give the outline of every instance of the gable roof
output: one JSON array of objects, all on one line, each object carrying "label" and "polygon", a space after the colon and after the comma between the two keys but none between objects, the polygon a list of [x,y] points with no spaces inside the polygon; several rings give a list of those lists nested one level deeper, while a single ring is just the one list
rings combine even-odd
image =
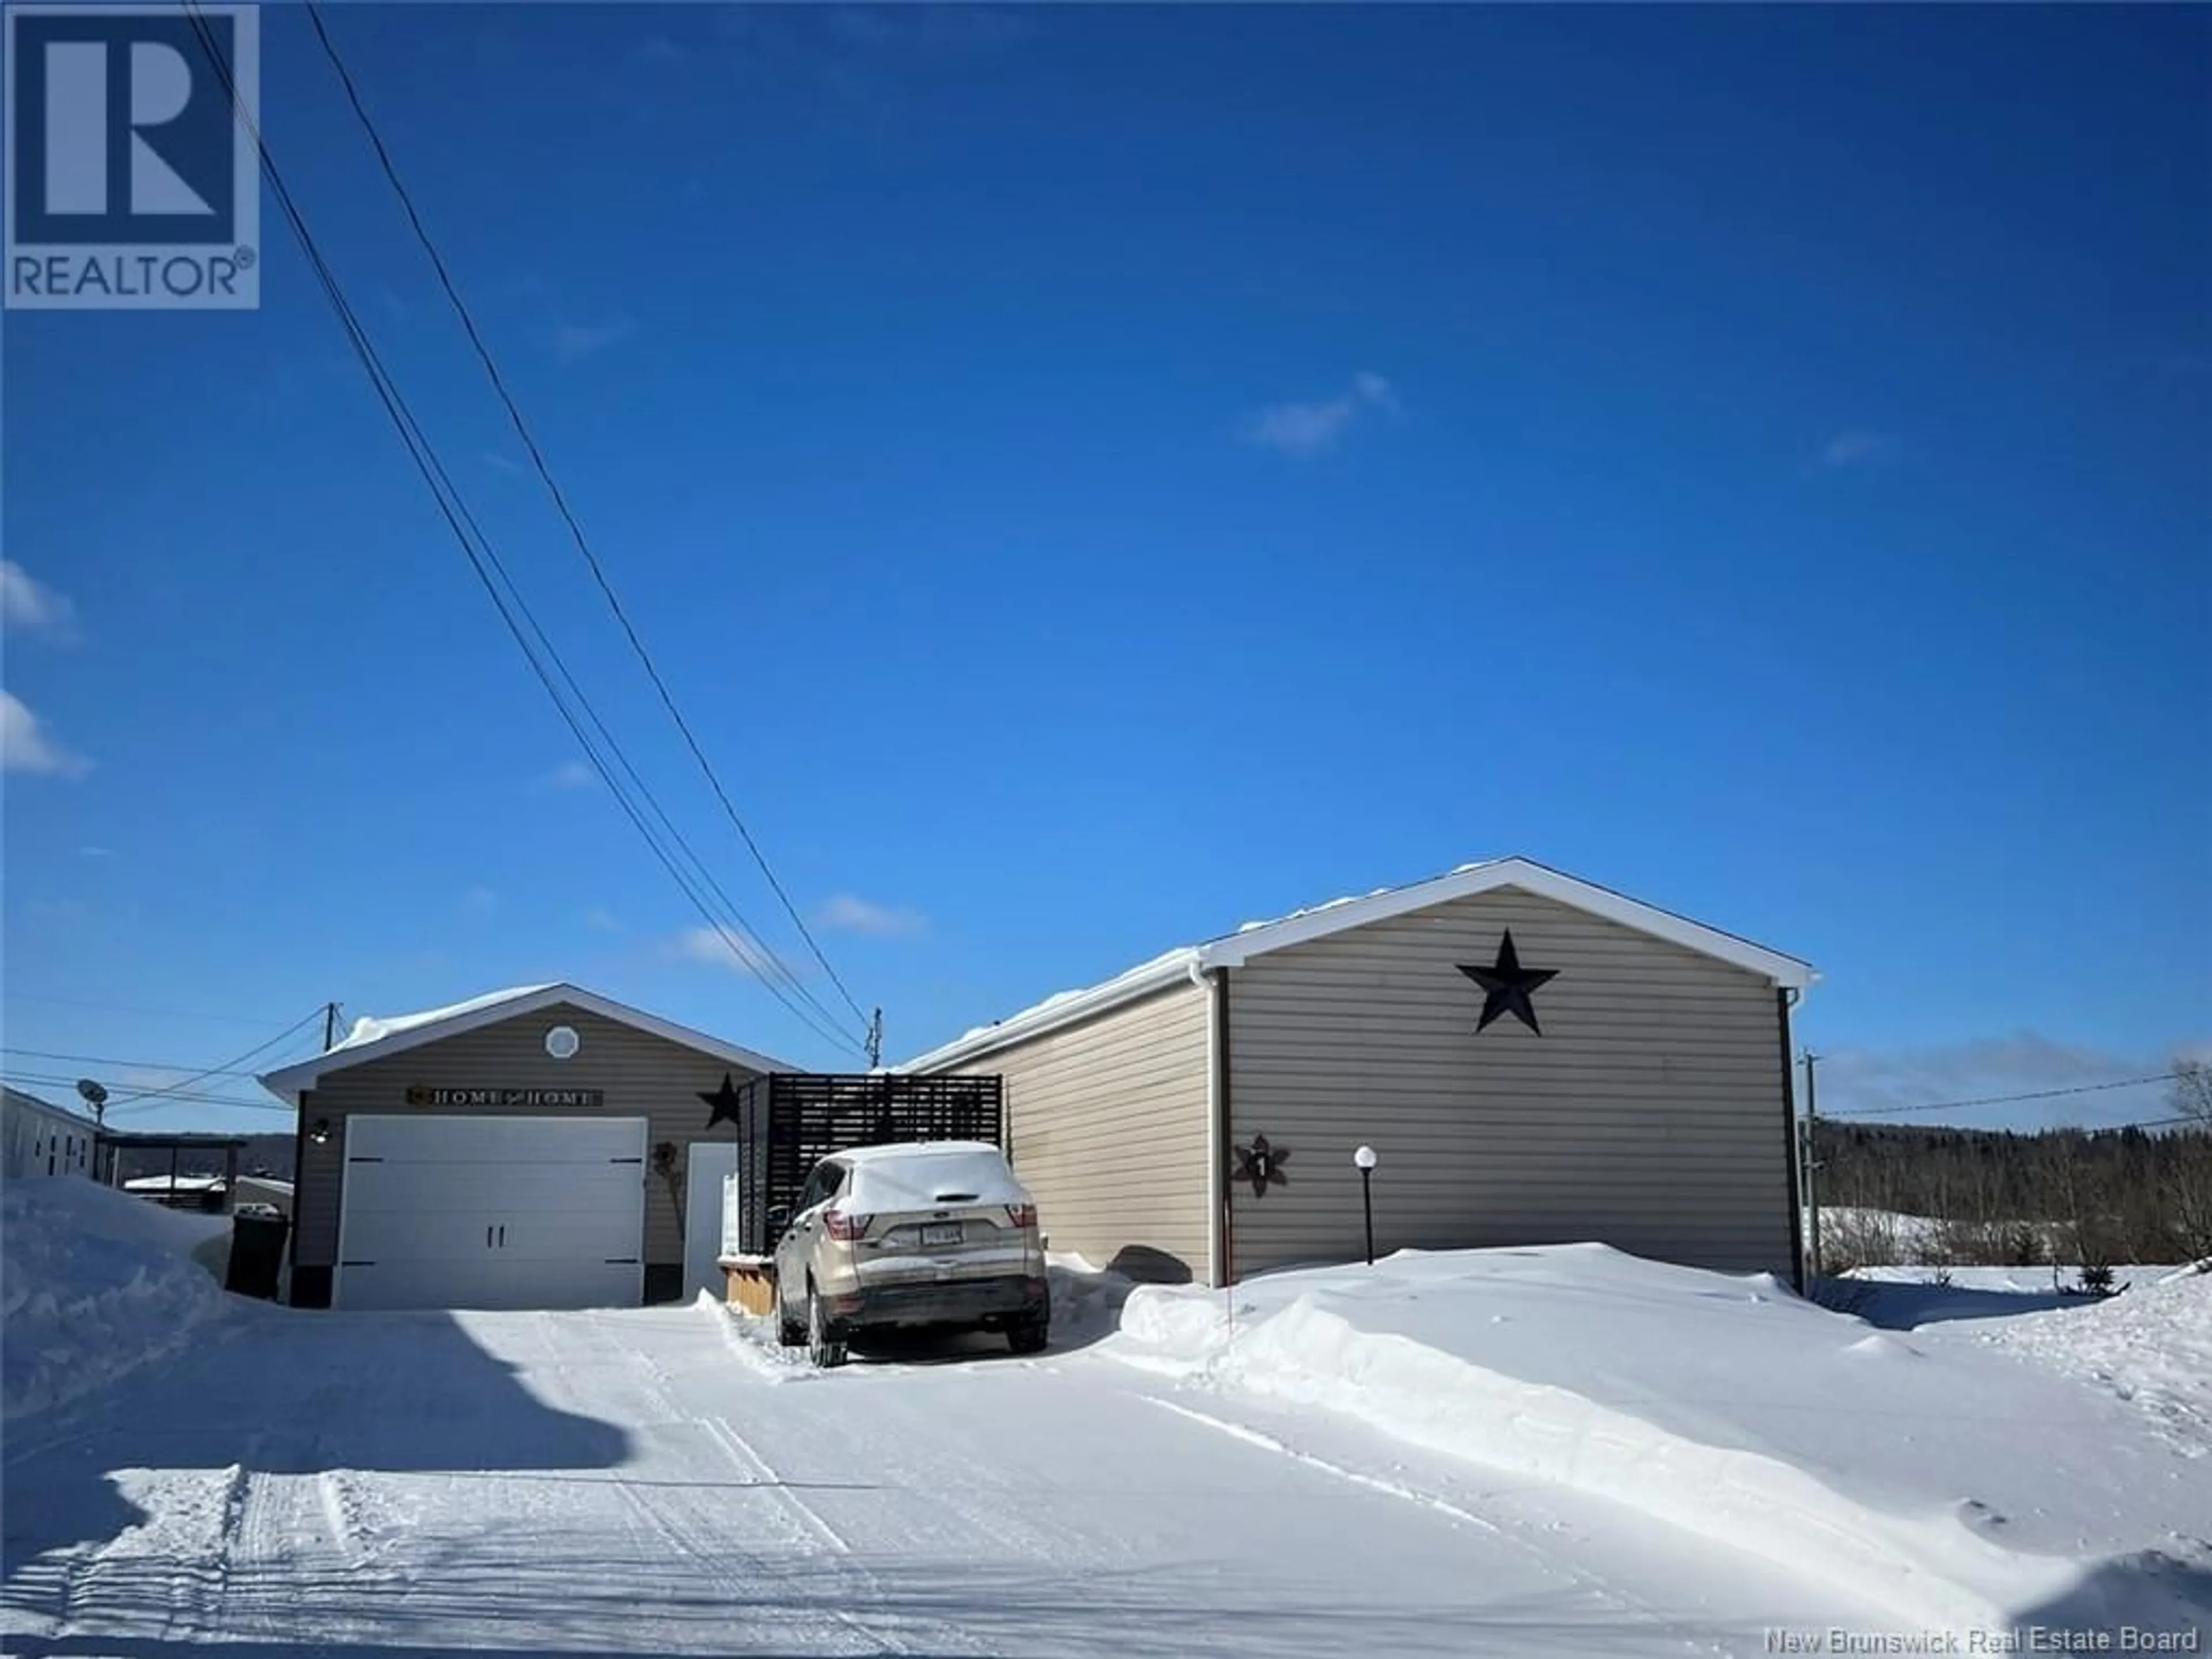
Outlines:
[{"label": "gable roof", "polygon": [[1407,913],[1505,887],[1518,888],[1753,972],[1782,988],[1803,990],[1818,977],[1808,963],[1516,855],[1461,866],[1446,874],[1406,885],[1333,900],[1274,920],[1244,924],[1232,933],[1170,951],[1097,986],[1061,993],[891,1068],[900,1072],[927,1072],[965,1060],[1068,1024],[1187,979],[1195,981],[1209,969],[1240,967],[1254,957]]},{"label": "gable roof", "polygon": [[301,1092],[314,1088],[323,1075],[404,1052],[428,1043],[471,1031],[500,1021],[560,1006],[570,1006],[758,1073],[791,1073],[799,1069],[787,1063],[649,1014],[573,984],[556,982],[493,992],[448,1006],[400,1016],[358,1018],[349,1036],[325,1053],[260,1076],[259,1082],[271,1091],[296,1103]]}]

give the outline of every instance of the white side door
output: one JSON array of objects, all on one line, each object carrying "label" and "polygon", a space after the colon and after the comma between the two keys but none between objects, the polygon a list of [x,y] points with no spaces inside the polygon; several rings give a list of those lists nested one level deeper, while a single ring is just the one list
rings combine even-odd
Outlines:
[{"label": "white side door", "polygon": [[684,1300],[691,1302],[702,1289],[721,1300],[726,1291],[726,1279],[719,1265],[722,1237],[724,1181],[736,1173],[738,1148],[734,1142],[694,1141],[687,1148],[684,1280]]}]

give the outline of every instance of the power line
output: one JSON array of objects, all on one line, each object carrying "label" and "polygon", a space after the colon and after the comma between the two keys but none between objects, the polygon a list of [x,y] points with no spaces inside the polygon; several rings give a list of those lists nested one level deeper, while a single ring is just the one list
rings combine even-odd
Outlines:
[{"label": "power line", "polygon": [[[39,1060],[66,1061],[99,1066],[164,1071],[188,1072],[191,1068],[172,1062],[161,1062],[37,1049],[0,1043],[0,1053]],[[219,1067],[202,1075],[234,1075],[251,1078],[258,1074],[252,1067]]]},{"label": "power line", "polygon": [[[223,1064],[206,1069],[167,1086],[172,1091],[185,1091],[218,1075],[234,1073],[256,1056],[286,1042],[323,1014],[323,1006],[319,1005],[313,1011],[278,1034]],[[110,1099],[110,1110],[133,1100],[147,1097],[160,1091],[153,1090],[137,1090]]]},{"label": "power line", "polygon": [[[1968,1129],[1963,1132],[1978,1133],[2063,1134],[2098,1135],[2132,1129],[2146,1129],[2187,1124],[2199,1125],[2212,1133],[2212,1122],[2192,1112],[2147,1119],[2138,1119],[2087,1125],[2051,1125],[2039,1130],[2025,1131]],[[1856,1119],[1827,1117],[1821,1121],[1829,1127],[1849,1126],[1861,1121]]]},{"label": "power line", "polygon": [[[234,1107],[290,1113],[293,1107],[268,1100],[252,1100],[237,1097],[196,1091],[156,1090],[138,1097],[121,1106],[109,1105],[106,1113],[151,1109],[173,1102]],[[75,1079],[58,1074],[0,1069],[0,1073],[10,1085],[66,1090],[72,1085]]]},{"label": "power line", "polygon": [[[282,207],[379,398],[504,624],[591,763],[656,858],[738,962],[781,971],[784,981],[827,1021],[830,1030],[783,994],[772,972],[759,975],[764,987],[813,1033],[851,1049],[858,1047],[794,974],[757,939],[755,932],[674,824],[599,715],[534,614],[389,374],[292,198],[271,154],[241,106],[238,107]],[[736,923],[737,933],[709,909],[694,882],[677,865],[610,769],[600,745],[623,767],[640,795]],[[586,734],[538,653],[541,651],[599,736],[599,745]],[[220,59],[206,30],[196,23],[204,52]],[[216,68],[238,106],[226,64]]]},{"label": "power line", "polygon": [[21,992],[10,987],[5,994],[7,1001],[22,1001],[102,1012],[128,1014],[148,1018],[250,1025],[264,1029],[271,1020],[232,1014],[195,1013],[126,1005],[117,1005]]},{"label": "power line", "polygon": [[[535,617],[397,386],[320,249],[252,116],[240,101],[228,66],[193,0],[185,0],[185,13],[242,125],[255,145],[258,161],[282,210],[374,392],[445,521],[512,637],[585,755],[664,869],[738,961],[773,959],[801,996],[821,1006],[793,974],[763,947],[740,938],[711,908],[659,840],[571,708],[516,617],[519,611],[592,723],[642,796],[726,904],[744,936],[752,932],[670,821],[596,713]],[[857,1048],[850,1036],[821,1025],[771,977],[763,974],[760,982],[815,1034],[848,1048]],[[494,571],[509,591],[503,596]]]},{"label": "power line", "polygon": [[1850,1115],[1856,1118],[1941,1111],[2060,1097],[2143,1085],[2174,1079],[2179,1074],[2172,1072],[2106,1082],[2014,1094],[1954,1101],[1863,1109]]},{"label": "power line", "polygon": [[569,504],[400,175],[348,69],[327,30],[319,5],[308,0],[307,9],[318,40],[343,85],[352,108],[488,378],[539,477],[632,649],[724,811],[810,951],[857,1019],[867,1025],[870,1018],[836,971],[733,804],[621,602]]}]

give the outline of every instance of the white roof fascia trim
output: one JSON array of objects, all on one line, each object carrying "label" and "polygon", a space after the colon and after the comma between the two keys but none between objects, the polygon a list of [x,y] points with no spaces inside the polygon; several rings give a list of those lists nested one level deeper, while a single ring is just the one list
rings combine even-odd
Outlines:
[{"label": "white roof fascia trim", "polygon": [[1316,910],[1211,942],[1200,947],[1206,967],[1241,967],[1249,958],[1391,917],[1510,885],[1757,973],[1784,987],[1803,990],[1815,977],[1808,963],[1524,859],[1508,858]]},{"label": "white roof fascia trim", "polygon": [[990,1027],[976,1030],[888,1069],[896,1073],[921,1073],[937,1070],[1105,1012],[1189,979],[1192,968],[1200,959],[1199,947],[1182,947],[1043,1007],[1034,1007]]},{"label": "white roof fascia trim", "polygon": [[322,1075],[410,1050],[428,1042],[460,1035],[502,1021],[566,1004],[764,1074],[794,1072],[799,1067],[664,1019],[570,984],[562,983],[540,988],[505,1000],[486,1004],[443,1020],[427,1022],[364,1045],[337,1048],[259,1077],[262,1086],[295,1103],[301,1092],[315,1087]]},{"label": "white roof fascia trim", "polygon": [[1240,968],[1250,958],[1392,917],[1508,886],[1518,888],[1759,975],[1780,987],[1805,991],[1819,976],[1805,962],[1527,860],[1510,856],[1462,867],[1449,874],[1329,904],[1162,956],[1093,987],[964,1036],[888,1069],[901,1073],[941,1070],[1133,1001],[1188,977],[1193,969]]}]

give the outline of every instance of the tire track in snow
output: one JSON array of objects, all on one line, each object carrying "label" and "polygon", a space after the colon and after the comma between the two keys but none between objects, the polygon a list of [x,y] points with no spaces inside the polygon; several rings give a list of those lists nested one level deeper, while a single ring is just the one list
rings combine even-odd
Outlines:
[{"label": "tire track in snow", "polygon": [[132,1470],[143,1479],[118,1483],[125,1497],[144,1510],[145,1518],[68,1562],[59,1589],[52,1640],[112,1641],[117,1635],[117,1608],[155,1626],[129,1632],[165,1642],[196,1640],[218,1629],[234,1574],[234,1558],[246,1521],[251,1479],[242,1464],[188,1474]]},{"label": "tire track in snow", "polygon": [[1316,1468],[1351,1483],[1438,1511],[1453,1520],[1474,1526],[1493,1536],[1510,1540],[1510,1534],[1496,1523],[1444,1499],[1404,1485],[1356,1471],[1297,1449],[1267,1433],[1155,1396],[1141,1395],[1148,1403],[1180,1417],[1206,1425],[1239,1440]]},{"label": "tire track in snow", "polygon": [[[747,1486],[770,1492],[788,1519],[842,1563],[837,1576],[849,1584],[864,1605],[881,1607],[890,1599],[882,1580],[862,1560],[848,1538],[794,1489],[790,1480],[721,1414],[694,1413],[675,1399],[676,1381],[652,1354],[622,1339],[617,1328],[600,1328],[600,1333],[643,1372],[655,1402],[668,1416],[702,1429]],[[924,1647],[915,1648],[903,1635],[845,1609],[832,1607],[823,1609],[885,1655],[943,1654],[961,1650],[984,1656],[993,1651],[957,1625],[940,1617],[928,1620]]]},{"label": "tire track in snow", "polygon": [[1243,1443],[1358,1486],[1437,1512],[1455,1523],[1470,1526],[1568,1579],[1599,1604],[1641,1621],[1644,1629],[1668,1632],[1683,1644],[1719,1655],[1734,1651],[1729,1644],[1674,1632],[1675,1620],[1662,1608],[1620,1590],[1558,1551],[1540,1546],[1516,1531],[1430,1492],[1358,1470],[1299,1449],[1268,1432],[1148,1393],[1139,1392],[1134,1396],[1161,1410],[1207,1427]]},{"label": "tire track in snow", "polygon": [[366,1564],[370,1552],[363,1546],[356,1526],[360,1504],[343,1471],[325,1469],[314,1475],[317,1501],[333,1547],[349,1570],[356,1570]]},{"label": "tire track in snow", "polygon": [[[697,1413],[675,1398],[675,1378],[649,1353],[623,1337],[617,1324],[594,1317],[588,1327],[594,1348],[635,1374],[646,1404],[663,1419],[701,1431],[749,1486],[768,1492],[784,1520],[785,1540],[812,1555],[836,1555],[842,1565],[834,1574],[833,1592],[850,1588],[856,1601],[878,1605],[884,1600],[883,1586],[855,1557],[848,1540],[796,1493],[774,1468],[720,1415]],[[617,1475],[612,1480],[625,1502],[669,1547],[719,1574],[727,1572],[733,1549],[757,1565],[763,1582],[775,1576],[775,1563],[720,1531],[707,1534],[660,1496]],[[876,1655],[906,1656],[917,1652],[901,1636],[839,1606],[805,1604],[805,1612],[830,1620]],[[980,1652],[958,1628],[945,1624],[931,1632],[933,1653],[952,1651],[945,1641]]]}]

